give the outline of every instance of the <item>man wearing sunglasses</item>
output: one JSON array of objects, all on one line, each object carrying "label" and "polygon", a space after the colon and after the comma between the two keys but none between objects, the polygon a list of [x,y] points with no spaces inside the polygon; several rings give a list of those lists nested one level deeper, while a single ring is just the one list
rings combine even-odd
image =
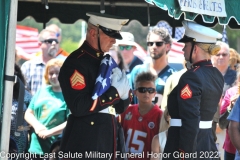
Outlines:
[{"label": "man wearing sunglasses", "polygon": [[[62,36],[62,32],[61,28],[60,28],[55,24],[50,24],[50,25],[45,28],[45,29],[55,33],[59,44],[59,48],[57,53],[56,56],[57,59],[65,60],[66,58],[69,54],[69,53],[64,50],[60,47],[61,39],[62,39],[61,34]],[[42,52],[41,51],[37,53],[36,52],[35,56],[42,56]]]},{"label": "man wearing sunglasses", "polygon": [[[172,42],[172,38],[167,29],[166,29],[162,27],[155,27],[151,30],[150,30],[147,36],[148,53],[151,58],[150,62],[146,61],[145,61],[143,65],[138,65],[132,70],[130,78],[130,83],[134,88],[134,80],[136,76],[137,75],[141,72],[146,70],[150,70],[155,71],[158,77],[155,83],[156,87],[157,95],[156,93],[155,103],[157,103],[159,107],[160,106],[164,89],[164,86],[168,77],[176,70],[168,65],[167,53],[170,51]],[[137,103],[137,99],[138,98],[134,97],[133,102],[135,104]]]},{"label": "man wearing sunglasses", "polygon": [[[56,35],[58,39],[60,45],[62,37],[62,29],[60,27],[55,24],[50,24],[50,25],[46,27],[46,29],[51,31],[55,32]],[[69,53],[64,50],[60,47],[59,48],[59,49],[57,53],[56,58],[65,60],[68,55],[69,57]]]},{"label": "man wearing sunglasses", "polygon": [[138,58],[138,57],[134,55],[134,51],[136,50],[136,42],[134,40],[134,35],[132,33],[128,32],[122,32],[120,33],[123,38],[122,40],[118,40],[116,41],[116,45],[118,45],[118,49],[122,56],[125,63],[128,65],[128,69],[127,74],[131,73],[132,70],[136,65],[143,64],[142,60]]},{"label": "man wearing sunglasses", "polygon": [[[127,108],[130,102],[130,94],[128,81],[125,73],[116,67],[112,71],[110,84],[107,83],[105,78],[99,75],[100,70],[99,69],[102,63],[108,65],[112,64],[112,59],[107,60],[103,57],[105,52],[108,52],[117,39],[122,39],[119,31],[121,30],[122,26],[128,22],[128,19],[111,15],[98,13],[86,13],[89,18],[86,39],[82,45],[76,50],[71,53],[66,59],[59,73],[59,81],[65,101],[72,114],[69,117],[62,139],[60,150],[64,153],[77,153],[83,156],[76,159],[101,159],[101,157],[92,155],[98,153],[104,154],[108,153],[108,156],[102,159],[115,159],[117,134],[117,122],[115,117],[116,113],[120,114]],[[102,87],[110,86],[105,92],[100,95],[94,94],[96,98],[92,98],[96,82],[102,82]],[[69,157],[65,159],[71,159],[74,157]]]},{"label": "man wearing sunglasses", "polygon": [[41,50],[42,50],[42,52],[41,56],[38,56],[32,59],[25,62],[21,67],[21,69],[26,80],[26,86],[31,92],[34,95],[37,90],[42,87],[43,81],[43,76],[45,68],[45,64],[50,60],[56,57],[57,52],[59,48],[59,44],[55,32],[53,32],[45,29],[41,31],[38,38]]}]

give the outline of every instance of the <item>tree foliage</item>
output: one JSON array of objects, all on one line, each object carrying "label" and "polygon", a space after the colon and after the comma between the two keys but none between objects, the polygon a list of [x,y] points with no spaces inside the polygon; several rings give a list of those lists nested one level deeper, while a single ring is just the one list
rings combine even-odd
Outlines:
[{"label": "tree foliage", "polygon": [[[231,48],[233,48],[239,52],[237,53],[240,53],[238,41],[239,41],[238,39],[240,36],[240,30],[234,29],[232,29],[227,26],[226,28],[228,40],[229,46]],[[223,26],[219,25],[217,25],[212,29],[214,29],[219,32],[222,33],[223,31]]]},{"label": "tree foliage", "polygon": [[147,48],[146,39],[149,29],[149,27],[146,27],[142,26],[142,24],[136,20],[133,20],[129,22],[128,25],[122,27],[122,31],[124,31],[132,33],[134,35],[135,41],[136,42],[140,45],[146,50]]}]

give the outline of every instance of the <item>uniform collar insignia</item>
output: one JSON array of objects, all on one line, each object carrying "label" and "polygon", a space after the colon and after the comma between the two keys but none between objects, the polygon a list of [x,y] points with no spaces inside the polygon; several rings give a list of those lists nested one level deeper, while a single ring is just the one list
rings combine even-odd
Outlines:
[{"label": "uniform collar insignia", "polygon": [[101,60],[103,57],[104,53],[100,51],[95,49],[86,41],[85,40],[81,47],[82,49],[83,47],[85,51],[89,54],[90,54],[96,58]]},{"label": "uniform collar insignia", "polygon": [[97,57],[100,57],[100,53],[98,52],[96,53]]}]

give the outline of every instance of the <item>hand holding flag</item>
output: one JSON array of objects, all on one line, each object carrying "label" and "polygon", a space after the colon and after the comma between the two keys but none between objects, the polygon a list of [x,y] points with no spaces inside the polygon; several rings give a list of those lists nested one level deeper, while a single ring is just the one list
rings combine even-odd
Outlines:
[{"label": "hand holding flag", "polygon": [[117,63],[114,60],[109,54],[106,54],[101,62],[98,76],[96,80],[92,97],[93,100],[97,99],[100,96],[109,89],[111,85],[112,71],[114,68],[118,67]]},{"label": "hand holding flag", "polygon": [[[113,70],[113,74],[112,83],[111,85],[116,88],[118,92],[120,97],[124,100],[128,98],[129,94],[130,86],[125,72],[122,72],[119,70],[121,69],[117,68]],[[119,72],[123,73],[121,75],[121,77],[119,78],[118,74],[119,76]]]}]

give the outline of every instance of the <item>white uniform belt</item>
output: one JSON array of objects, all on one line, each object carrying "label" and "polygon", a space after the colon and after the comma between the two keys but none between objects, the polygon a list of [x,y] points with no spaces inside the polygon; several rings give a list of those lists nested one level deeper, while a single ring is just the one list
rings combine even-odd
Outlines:
[{"label": "white uniform belt", "polygon": [[114,108],[111,106],[110,106],[98,112],[101,113],[105,113],[109,114],[116,115],[115,108]]},{"label": "white uniform belt", "polygon": [[[203,129],[207,129],[212,127],[212,121],[200,121],[199,124],[199,128]],[[181,127],[182,125],[182,120],[180,119],[170,119],[170,126],[172,126]]]}]

